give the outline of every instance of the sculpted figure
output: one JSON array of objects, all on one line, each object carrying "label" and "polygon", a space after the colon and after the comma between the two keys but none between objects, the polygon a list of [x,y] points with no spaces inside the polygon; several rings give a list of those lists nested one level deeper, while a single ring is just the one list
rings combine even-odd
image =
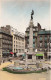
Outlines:
[{"label": "sculpted figure", "polygon": [[34,11],[32,9],[31,16],[31,21],[33,19]]}]

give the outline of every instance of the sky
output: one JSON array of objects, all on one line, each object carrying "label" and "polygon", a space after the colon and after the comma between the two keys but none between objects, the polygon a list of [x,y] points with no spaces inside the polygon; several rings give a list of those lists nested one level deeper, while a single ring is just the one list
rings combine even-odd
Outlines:
[{"label": "sky", "polygon": [[51,23],[50,16],[51,18],[50,14],[51,10],[50,12],[51,5],[50,7],[50,0],[0,0],[0,27],[3,26],[9,25],[16,29],[20,32],[26,33],[25,32],[26,29],[29,25],[30,20],[31,16],[31,12],[33,8],[34,11],[33,20],[35,26],[37,26],[37,22],[38,24],[39,22],[42,27],[43,28],[47,29],[47,30],[51,29],[50,24],[51,26],[50,21]]}]

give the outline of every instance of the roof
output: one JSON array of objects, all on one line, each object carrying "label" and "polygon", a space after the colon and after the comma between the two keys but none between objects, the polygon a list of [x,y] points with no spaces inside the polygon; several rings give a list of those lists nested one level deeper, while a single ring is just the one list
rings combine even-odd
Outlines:
[{"label": "roof", "polygon": [[49,31],[39,31],[38,35],[50,34],[51,34],[51,30],[47,30]]},{"label": "roof", "polygon": [[0,30],[0,34],[3,34],[8,35],[12,37],[12,35],[7,33]]}]

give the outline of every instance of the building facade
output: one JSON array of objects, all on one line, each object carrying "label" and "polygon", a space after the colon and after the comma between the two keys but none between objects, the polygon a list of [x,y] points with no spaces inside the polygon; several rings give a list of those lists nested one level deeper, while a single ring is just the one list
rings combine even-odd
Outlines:
[{"label": "building facade", "polygon": [[[13,51],[11,52],[16,53],[13,55],[17,55],[15,54],[17,53],[21,54],[19,53],[24,53],[25,45],[25,38],[24,34],[19,32],[14,28],[9,25],[6,25],[6,27],[2,26],[4,27],[1,27],[0,31],[3,31],[1,32],[0,32],[0,36],[2,34],[1,38],[0,39],[0,46],[2,44],[1,48],[2,47],[2,53],[4,53],[4,51],[7,52]],[[2,42],[2,43],[1,44],[1,42]],[[1,52],[1,49],[0,50]]]},{"label": "building facade", "polygon": [[24,33],[18,32],[18,30],[12,27],[10,27],[11,35],[13,36],[12,41],[13,41],[12,52],[16,55],[22,55],[24,53],[25,47],[25,37]]},{"label": "building facade", "polygon": [[6,33],[0,30],[0,54],[2,58],[3,54],[8,54],[6,53],[12,52],[12,35]]},{"label": "building facade", "polygon": [[5,25],[7,26],[2,26],[0,29],[1,31],[6,33],[9,34],[11,33],[10,27],[12,26],[9,25]]},{"label": "building facade", "polygon": [[50,59],[51,55],[51,31],[49,31],[43,30],[45,31],[40,31],[38,34],[38,35],[37,39],[38,37],[37,42],[37,47],[38,51],[43,51],[44,53],[44,57],[47,58],[49,57]]},{"label": "building facade", "polygon": [[41,26],[38,22],[36,27],[35,25],[34,27],[34,24],[30,22],[29,27],[26,28],[25,35],[25,48],[29,49],[29,45],[30,41],[29,43],[30,35],[30,25],[32,24],[33,25],[32,28],[32,33],[31,31],[32,35],[30,36],[33,36],[33,39],[31,39],[32,44],[33,48],[33,52],[37,47],[37,39],[38,33],[41,29]]},{"label": "building facade", "polygon": [[[19,34],[17,34],[15,33],[15,34],[13,34],[13,53],[16,53],[17,55],[21,55],[22,53],[24,53],[24,50],[25,50],[25,37],[19,33]],[[20,34],[20,35],[19,34]]]}]

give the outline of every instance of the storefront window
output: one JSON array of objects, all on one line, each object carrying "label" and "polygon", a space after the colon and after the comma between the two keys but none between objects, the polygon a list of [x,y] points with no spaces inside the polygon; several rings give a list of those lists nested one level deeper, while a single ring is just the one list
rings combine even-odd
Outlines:
[{"label": "storefront window", "polygon": [[28,59],[32,59],[32,55],[28,55]]}]

